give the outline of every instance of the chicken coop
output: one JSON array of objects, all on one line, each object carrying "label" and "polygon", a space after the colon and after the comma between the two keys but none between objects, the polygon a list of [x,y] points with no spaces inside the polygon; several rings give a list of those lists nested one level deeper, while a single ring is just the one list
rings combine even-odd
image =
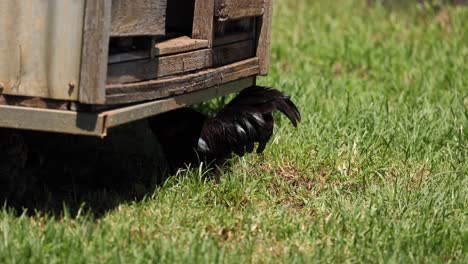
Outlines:
[{"label": "chicken coop", "polygon": [[257,75],[266,75],[268,70],[272,7],[272,0],[28,0],[7,0],[0,2],[0,127],[103,137],[110,128],[178,108],[242,90],[255,84]]}]

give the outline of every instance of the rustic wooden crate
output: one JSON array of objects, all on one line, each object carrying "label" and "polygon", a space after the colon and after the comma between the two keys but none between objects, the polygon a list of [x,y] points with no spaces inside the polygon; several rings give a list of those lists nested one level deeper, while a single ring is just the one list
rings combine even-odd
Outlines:
[{"label": "rustic wooden crate", "polygon": [[[18,1],[8,0],[0,2],[0,87],[0,112],[3,105],[79,111],[93,111],[130,103],[135,104],[163,98],[200,94],[205,90],[215,89],[233,82],[244,85],[255,84],[255,76],[266,74],[268,70],[272,0],[71,0],[56,1],[30,0]],[[0,119],[0,126],[13,127],[11,122],[6,125]]]},{"label": "rustic wooden crate", "polygon": [[237,19],[247,17],[254,17],[263,15],[265,11],[265,0],[217,0],[215,6],[215,15],[218,19],[223,21]]},{"label": "rustic wooden crate", "polygon": [[111,23],[111,36],[127,36],[150,35],[150,36],[157,35],[165,35],[166,14],[165,11],[167,7],[167,0],[147,1],[149,0],[112,0]]}]

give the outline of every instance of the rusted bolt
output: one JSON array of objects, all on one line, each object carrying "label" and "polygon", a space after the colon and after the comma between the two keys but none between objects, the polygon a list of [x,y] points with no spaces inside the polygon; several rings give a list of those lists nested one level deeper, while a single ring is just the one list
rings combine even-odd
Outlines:
[{"label": "rusted bolt", "polygon": [[69,91],[68,92],[70,96],[72,93],[73,93],[76,86],[75,83],[71,82],[67,85],[69,85]]}]

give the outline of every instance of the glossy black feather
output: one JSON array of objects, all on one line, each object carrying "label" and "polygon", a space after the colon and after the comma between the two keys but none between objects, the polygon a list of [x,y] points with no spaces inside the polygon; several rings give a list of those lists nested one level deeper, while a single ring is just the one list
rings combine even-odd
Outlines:
[{"label": "glossy black feather", "polygon": [[254,151],[257,144],[257,153],[263,152],[273,133],[274,125],[273,113],[277,110],[286,115],[291,122],[296,127],[301,120],[301,115],[297,108],[288,95],[274,89],[256,86],[246,89],[239,93],[236,97],[217,113],[215,117],[209,117],[192,109],[186,108],[176,110],[150,118],[150,125],[161,143],[169,161],[177,168],[184,164],[204,161],[220,165],[235,154],[241,156]]}]

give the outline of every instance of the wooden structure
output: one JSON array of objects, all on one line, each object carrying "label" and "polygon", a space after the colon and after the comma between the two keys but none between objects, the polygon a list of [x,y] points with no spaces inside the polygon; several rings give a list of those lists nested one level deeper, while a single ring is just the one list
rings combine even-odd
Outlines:
[{"label": "wooden structure", "polygon": [[272,7],[272,0],[67,0],[59,1],[27,0],[21,1],[7,0],[0,3],[0,127],[53,131],[57,132],[104,136],[107,128],[240,90],[255,84],[255,76],[267,74],[268,69]]}]

